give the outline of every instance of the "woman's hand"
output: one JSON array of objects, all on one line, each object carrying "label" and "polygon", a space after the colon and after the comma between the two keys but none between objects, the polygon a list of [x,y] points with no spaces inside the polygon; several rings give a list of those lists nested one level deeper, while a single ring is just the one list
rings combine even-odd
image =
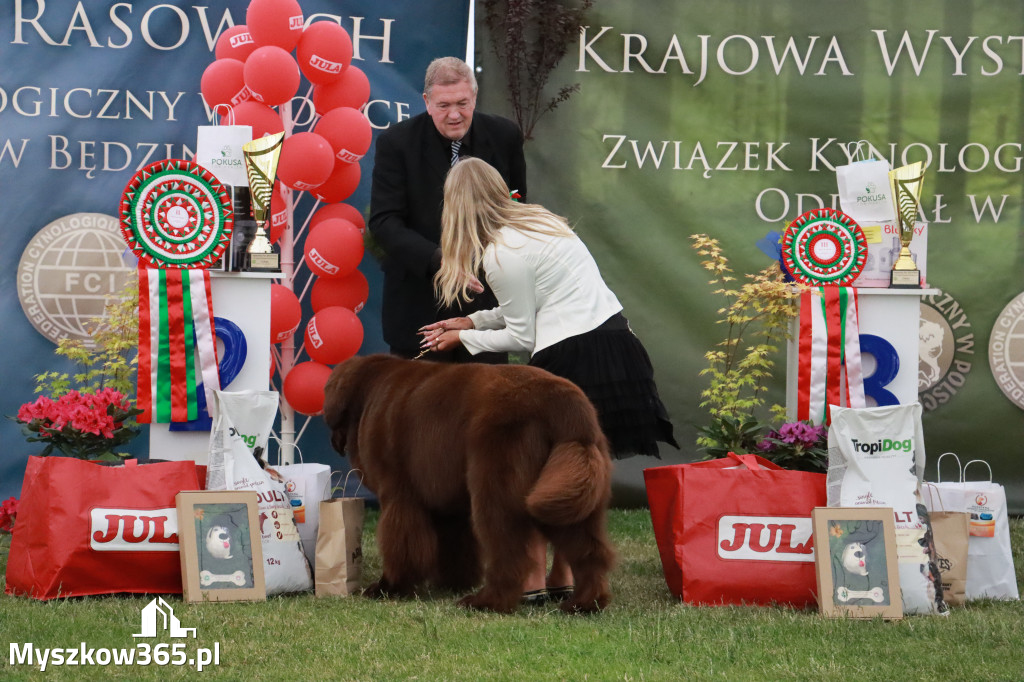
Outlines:
[{"label": "woman's hand", "polygon": [[423,327],[418,331],[423,337],[420,348],[425,351],[429,350],[444,351],[451,350],[460,344],[459,331],[466,329],[473,329],[474,325],[471,319],[467,317],[458,317],[440,321]]}]

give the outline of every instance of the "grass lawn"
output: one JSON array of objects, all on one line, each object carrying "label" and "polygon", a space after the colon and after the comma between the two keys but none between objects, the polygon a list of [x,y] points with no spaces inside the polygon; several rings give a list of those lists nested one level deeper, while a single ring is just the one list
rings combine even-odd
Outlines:
[{"label": "grass lawn", "polygon": [[[612,579],[614,602],[602,615],[573,617],[543,607],[524,608],[509,616],[467,612],[455,606],[452,594],[428,594],[417,600],[384,603],[359,597],[318,599],[309,594],[271,598],[265,603],[184,604],[178,596],[167,598],[184,627],[197,628],[197,638],[186,640],[187,656],[195,656],[197,648],[219,648],[219,663],[202,670],[203,678],[233,680],[679,680],[702,679],[749,680],[970,680],[1024,680],[1024,610],[1020,602],[975,602],[944,617],[915,616],[892,622],[825,619],[810,611],[759,607],[690,607],[673,600],[664,582],[647,510],[613,510],[609,527],[620,558]],[[151,596],[77,598],[40,602],[0,595],[0,639],[5,644],[0,679],[97,679],[164,680],[198,676],[190,666],[51,666],[41,673],[37,666],[11,665],[11,643],[31,643],[37,648],[130,648],[141,642],[174,644],[183,640],[135,640],[132,635],[140,631],[140,612]],[[377,576],[380,565],[372,537],[377,514],[370,511],[365,538],[364,585]],[[1010,521],[1018,584],[1024,583],[1024,519]],[[5,567],[9,535],[0,541],[0,571]]]}]

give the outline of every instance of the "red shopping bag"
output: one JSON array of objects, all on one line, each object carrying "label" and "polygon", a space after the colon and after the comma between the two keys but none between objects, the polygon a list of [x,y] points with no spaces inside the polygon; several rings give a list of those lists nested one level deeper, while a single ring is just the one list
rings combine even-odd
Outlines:
[{"label": "red shopping bag", "polygon": [[755,455],[733,455],[728,457],[709,461],[644,469],[644,476],[653,527],[666,581],[672,594],[690,604],[786,604],[802,607],[817,603],[811,515],[814,506],[826,506],[825,474],[786,470]]},{"label": "red shopping bag", "polygon": [[152,463],[139,466],[131,459],[122,466],[107,466],[66,457],[29,457],[23,484],[18,517],[11,541],[6,574],[5,593],[43,599],[124,592],[145,593],[182,593],[175,498],[178,491],[200,489],[194,461]]}]

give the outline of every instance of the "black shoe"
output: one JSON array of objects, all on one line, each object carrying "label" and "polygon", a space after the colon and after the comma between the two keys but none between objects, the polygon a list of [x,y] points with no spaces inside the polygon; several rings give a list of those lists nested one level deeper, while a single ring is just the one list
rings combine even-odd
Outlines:
[{"label": "black shoe", "polygon": [[544,588],[541,589],[533,590],[522,593],[521,604],[529,606],[535,606],[542,605],[547,602],[549,597],[548,590]]},{"label": "black shoe", "polygon": [[550,602],[561,602],[567,600],[572,597],[574,590],[574,585],[566,585],[568,586],[546,588],[547,597]]}]

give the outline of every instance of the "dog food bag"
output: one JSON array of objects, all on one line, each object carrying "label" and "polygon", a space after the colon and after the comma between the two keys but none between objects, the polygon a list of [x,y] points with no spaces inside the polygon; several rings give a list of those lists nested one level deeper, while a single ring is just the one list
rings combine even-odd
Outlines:
[{"label": "dog food bag", "polygon": [[280,396],[274,391],[259,391],[251,390],[234,392],[217,391],[217,409],[223,411],[230,421],[230,427],[243,441],[255,458],[267,461],[266,453],[268,444],[278,410]]},{"label": "dog food bag", "polygon": [[889,506],[894,511],[900,580],[904,614],[945,614],[949,611],[943,597],[930,521],[920,494],[920,486],[923,479],[925,456],[920,404],[864,408],[830,407],[832,419],[828,434],[829,462],[827,477],[827,505],[833,507]]},{"label": "dog food bag", "polygon": [[[311,571],[304,553],[290,502],[283,482],[275,479],[260,466],[248,444],[249,436],[261,433],[269,434],[277,409],[277,393],[267,391],[254,391],[248,404],[244,392],[229,394],[215,391],[214,409],[206,487],[211,490],[251,490],[257,493],[267,595],[308,590],[313,588]],[[245,414],[246,424],[237,427],[233,420],[234,414]],[[252,440],[258,448],[258,437]]]}]

